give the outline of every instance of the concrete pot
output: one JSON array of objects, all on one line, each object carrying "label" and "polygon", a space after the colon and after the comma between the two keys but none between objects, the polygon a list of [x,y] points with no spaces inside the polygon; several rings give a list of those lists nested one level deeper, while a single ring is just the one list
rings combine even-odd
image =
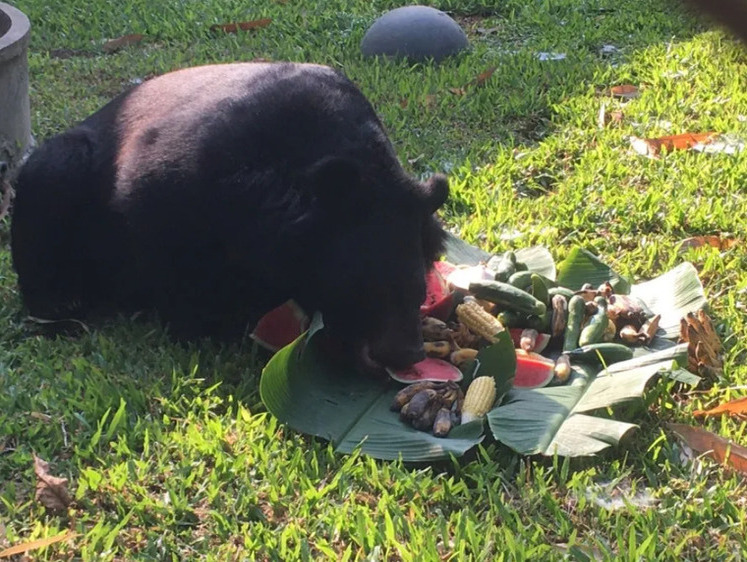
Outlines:
[{"label": "concrete pot", "polygon": [[12,169],[18,164],[31,144],[28,67],[27,53],[29,41],[30,24],[28,18],[19,10],[5,3],[0,2],[0,160],[8,163]]}]

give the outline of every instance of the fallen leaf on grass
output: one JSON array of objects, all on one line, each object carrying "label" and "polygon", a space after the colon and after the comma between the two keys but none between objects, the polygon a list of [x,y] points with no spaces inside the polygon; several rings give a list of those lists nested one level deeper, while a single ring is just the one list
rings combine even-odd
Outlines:
[{"label": "fallen leaf on grass", "polygon": [[628,100],[632,99],[637,98],[640,94],[639,88],[633,85],[627,84],[610,87],[606,92],[609,95],[622,99]]},{"label": "fallen leaf on grass", "polygon": [[25,553],[33,550],[37,550],[68,539],[74,538],[77,534],[73,533],[68,530],[52,537],[48,537],[27,542],[10,547],[0,552],[0,558],[8,558],[15,555]]},{"label": "fallen leaf on grass", "polygon": [[713,408],[706,410],[698,410],[692,413],[695,417],[711,416],[716,416],[726,414],[742,417],[747,415],[747,397],[742,397],[744,398],[735,399],[725,403],[720,404]]},{"label": "fallen leaf on grass", "polygon": [[688,342],[688,362],[687,369],[691,372],[707,378],[714,378],[721,373],[723,366],[721,355],[722,345],[718,335],[715,330],[712,320],[704,310],[700,309],[696,313],[690,312],[684,317],[680,319],[680,330],[679,343]]},{"label": "fallen leaf on grass", "polygon": [[631,145],[635,151],[642,155],[655,158],[659,156],[662,151],[683,150],[692,149],[698,146],[705,145],[713,141],[720,134],[715,132],[709,132],[705,133],[686,133],[655,138],[648,138],[630,137]]},{"label": "fallen leaf on grass", "polygon": [[704,429],[683,424],[669,423],[668,427],[677,434],[684,444],[694,452],[700,455],[707,455],[725,467],[735,470],[743,474],[747,474],[747,448],[744,447]]},{"label": "fallen leaf on grass", "polygon": [[736,238],[729,236],[725,237],[719,234],[712,235],[704,235],[691,237],[681,241],[678,251],[681,252],[687,249],[708,246],[721,250],[727,250],[737,245],[739,242]]},{"label": "fallen leaf on grass", "polygon": [[210,31],[222,31],[226,33],[235,33],[239,31],[247,31],[267,27],[272,22],[272,18],[264,18],[262,19],[233,23],[215,24],[210,26]]},{"label": "fallen leaf on grass", "polygon": [[72,502],[67,489],[68,479],[54,476],[49,473],[49,463],[34,455],[34,468],[37,479],[35,499],[47,508],[54,511],[62,511]]},{"label": "fallen leaf on grass", "polygon": [[142,34],[129,34],[118,38],[107,41],[102,47],[103,51],[107,53],[113,53],[125,47],[140,43],[144,37]]},{"label": "fallen leaf on grass", "polygon": [[493,75],[497,68],[498,67],[490,67],[481,73],[475,78],[460,88],[449,88],[450,92],[455,95],[465,95],[469,88],[478,88],[484,86],[488,79]]}]

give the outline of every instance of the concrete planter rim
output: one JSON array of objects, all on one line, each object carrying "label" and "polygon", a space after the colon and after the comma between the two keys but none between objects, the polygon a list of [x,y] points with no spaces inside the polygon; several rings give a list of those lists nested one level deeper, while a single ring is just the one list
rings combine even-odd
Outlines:
[{"label": "concrete planter rim", "polygon": [[6,3],[0,2],[0,20],[10,21],[10,26],[4,34],[0,36],[0,62],[4,62],[21,54],[27,47],[29,41],[30,23],[26,15],[16,8]]}]

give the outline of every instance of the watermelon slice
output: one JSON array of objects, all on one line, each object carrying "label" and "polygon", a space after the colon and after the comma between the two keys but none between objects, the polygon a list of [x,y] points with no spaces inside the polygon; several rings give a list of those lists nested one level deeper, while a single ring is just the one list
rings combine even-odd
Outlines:
[{"label": "watermelon slice", "polygon": [[[536,353],[541,353],[546,348],[550,341],[552,335],[543,333],[539,333],[534,351]],[[520,346],[521,334],[524,328],[510,328],[509,331],[514,344],[514,347],[518,349]]]},{"label": "watermelon slice", "polygon": [[435,262],[434,267],[426,276],[426,297],[420,308],[421,317],[430,316],[445,321],[451,313],[453,305],[453,297],[444,276],[455,267],[445,262]]},{"label": "watermelon slice", "polygon": [[269,312],[261,318],[250,335],[258,344],[272,352],[275,352],[291,343],[309,328],[310,319],[295,301],[290,300]]},{"label": "watermelon slice", "polygon": [[514,387],[529,389],[544,387],[550,383],[554,375],[554,361],[544,357],[536,353],[528,353],[521,350],[517,350],[516,357],[517,361],[515,377],[513,382]]},{"label": "watermelon slice", "polygon": [[452,364],[440,359],[432,358],[428,358],[404,369],[395,371],[387,369],[391,377],[396,381],[407,384],[423,381],[451,381],[458,382],[462,380],[463,376],[462,372]]}]

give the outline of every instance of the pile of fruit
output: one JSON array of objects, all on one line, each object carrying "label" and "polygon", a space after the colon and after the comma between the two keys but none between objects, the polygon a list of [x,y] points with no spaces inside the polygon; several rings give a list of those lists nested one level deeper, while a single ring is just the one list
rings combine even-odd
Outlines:
[{"label": "pile of fruit", "polygon": [[[577,290],[571,290],[542,275],[530,271],[509,251],[477,266],[461,268],[448,265],[438,268],[444,275],[450,307],[439,306],[442,318],[424,316],[422,324],[427,360],[392,376],[401,382],[415,383],[400,392],[392,407],[404,421],[419,429],[443,436],[447,418],[449,428],[464,422],[465,412],[475,415],[459,401],[461,372],[469,373],[480,349],[495,343],[500,333],[508,329],[516,349],[517,365],[514,386],[528,388],[567,383],[572,373],[572,363],[602,361],[606,364],[633,358],[632,346],[649,345],[657,333],[660,316],[653,314],[642,301],[628,295],[616,294],[610,282],[597,286],[586,285]],[[492,409],[495,394],[486,406],[482,405],[491,393],[481,386],[473,392],[482,399],[478,417]],[[446,363],[453,365],[454,377],[441,374]],[[480,371],[478,379],[492,379],[493,374]]]}]

